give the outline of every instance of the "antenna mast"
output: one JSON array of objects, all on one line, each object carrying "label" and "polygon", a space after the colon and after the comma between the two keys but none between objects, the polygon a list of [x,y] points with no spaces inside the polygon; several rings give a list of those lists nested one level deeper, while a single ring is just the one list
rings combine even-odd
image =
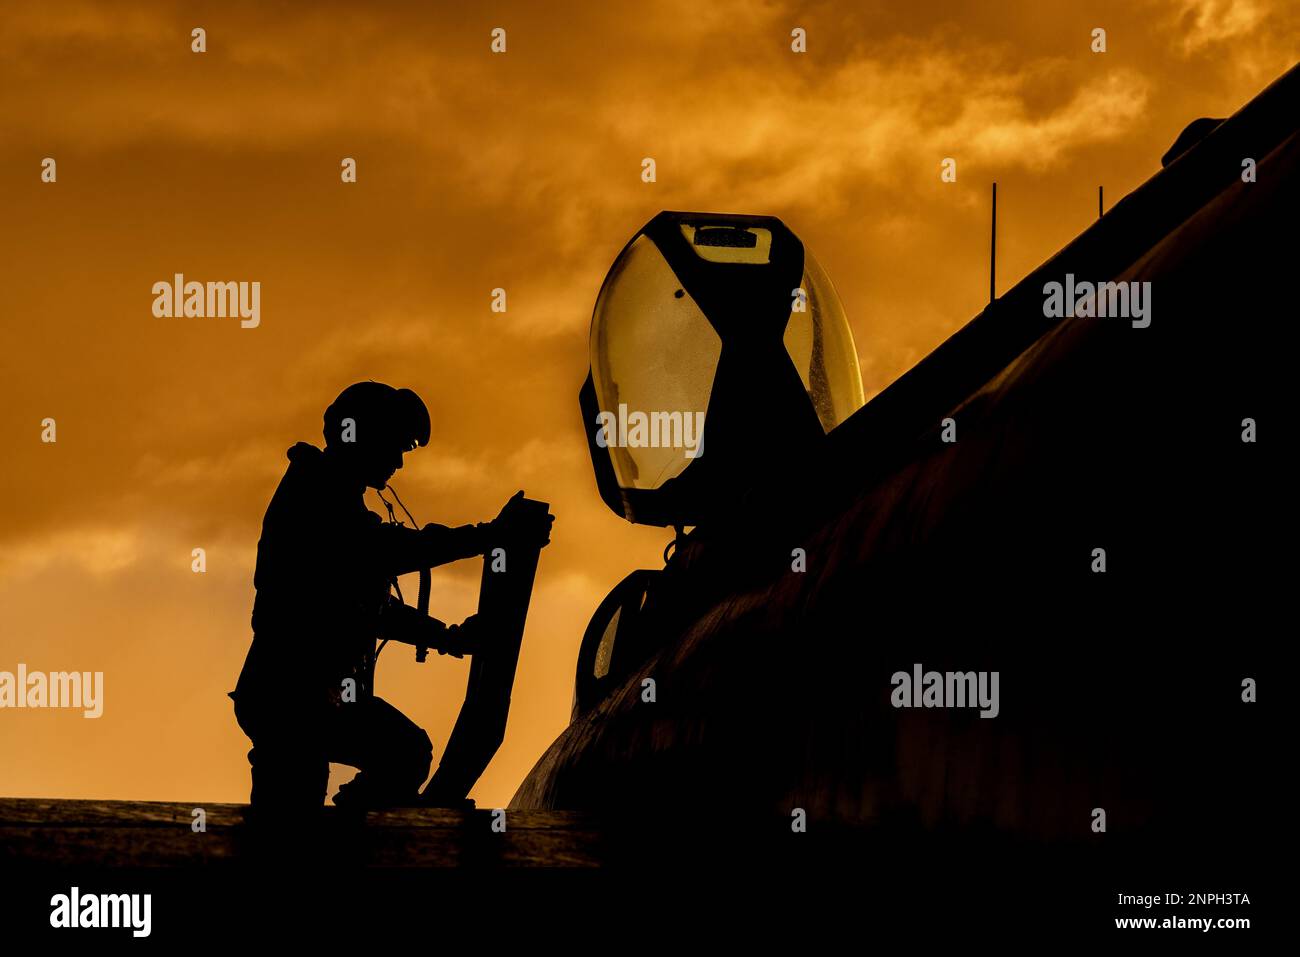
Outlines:
[{"label": "antenna mast", "polygon": [[989,300],[991,304],[995,299],[996,241],[997,211],[997,184],[993,181],[992,188],[992,207],[991,230],[990,263],[989,290]]}]

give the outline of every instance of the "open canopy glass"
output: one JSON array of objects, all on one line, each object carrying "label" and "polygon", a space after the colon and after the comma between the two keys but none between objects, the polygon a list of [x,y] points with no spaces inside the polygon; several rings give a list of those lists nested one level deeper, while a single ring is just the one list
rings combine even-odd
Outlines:
[{"label": "open canopy glass", "polygon": [[699,524],[713,511],[718,499],[789,463],[863,404],[863,391],[851,330],[831,282],[797,237],[773,217],[663,212],[629,241],[611,268],[597,298],[590,334],[591,372],[580,399],[601,495],[613,510],[630,521],[662,525]]}]

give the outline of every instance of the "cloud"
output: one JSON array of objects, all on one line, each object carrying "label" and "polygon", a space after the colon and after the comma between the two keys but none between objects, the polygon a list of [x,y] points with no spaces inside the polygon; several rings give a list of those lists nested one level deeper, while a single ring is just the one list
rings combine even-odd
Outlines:
[{"label": "cloud", "polygon": [[84,573],[96,578],[108,578],[134,567],[146,550],[143,543],[148,540],[142,529],[134,527],[93,526],[64,531],[44,537],[0,545],[0,579],[28,579],[54,569],[69,570]]},{"label": "cloud", "polygon": [[1267,12],[1264,6],[1252,0],[1177,0],[1174,4],[1181,33],[1180,46],[1184,54],[1196,53],[1210,46],[1235,40],[1251,34],[1265,22]]}]

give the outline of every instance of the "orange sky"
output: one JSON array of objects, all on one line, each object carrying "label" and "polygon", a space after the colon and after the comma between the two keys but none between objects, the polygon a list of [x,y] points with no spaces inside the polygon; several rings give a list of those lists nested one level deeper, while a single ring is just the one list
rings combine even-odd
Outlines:
[{"label": "orange sky", "polygon": [[[1159,169],[1159,157],[1191,118],[1229,114],[1297,60],[1300,12],[1285,0],[1064,3],[681,2],[550,4],[261,4],[7,4],[0,13],[0,268],[4,298],[0,417],[6,454],[0,477],[0,669],[104,671],[105,715],[92,721],[73,711],[0,711],[0,795],[241,801],[247,799],[246,743],[226,700],[246,652],[259,521],[295,440],[320,441],[320,413],[344,384],[367,377],[417,389],[433,411],[433,439],[393,481],[420,522],[487,520],[517,487],[551,502],[559,520],[539,572],[505,744],[472,796],[499,807],[568,719],[576,648],[589,615],[605,592],[633,567],[658,567],[666,532],[628,526],[599,502],[577,413],[591,309],[604,274],[628,237],[661,208],[778,215],[808,243],[837,286],[853,325],[869,398],[982,308],[986,298],[988,182],[999,180],[999,290],[1004,290],[1090,223],[1101,183],[1111,204]],[[429,731],[439,756],[462,698],[467,664],[391,646],[380,660],[379,690]],[[242,330],[236,320],[153,317],[151,284],[179,272],[192,279],[261,281],[261,326]],[[468,561],[435,574],[434,613],[456,621],[473,611],[480,565]],[[340,183],[342,157],[357,158],[359,183]],[[807,29],[808,53],[790,53],[790,29]],[[940,183],[939,162],[957,158],[958,183]],[[207,29],[208,53],[189,52],[194,26]],[[491,54],[489,32],[507,29],[507,54]],[[207,548],[207,574],[190,572],[192,548]],[[510,311],[491,313],[490,291],[505,287]],[[40,162],[57,159],[58,183],[40,183]],[[58,443],[40,442],[40,421],[57,419]],[[1091,29],[1107,29],[1108,52],[1090,52]],[[640,181],[645,156],[657,159],[658,182]]]}]

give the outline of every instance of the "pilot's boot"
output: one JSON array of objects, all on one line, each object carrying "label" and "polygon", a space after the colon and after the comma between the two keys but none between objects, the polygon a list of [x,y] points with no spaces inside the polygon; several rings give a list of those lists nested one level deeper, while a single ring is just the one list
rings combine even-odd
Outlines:
[{"label": "pilot's boot", "polygon": [[390,704],[377,697],[369,697],[355,703],[343,705],[335,714],[334,734],[329,760],[359,768],[359,772],[354,779],[341,786],[333,801],[336,806],[358,809],[410,806],[417,802],[418,792],[428,776],[433,754],[432,742],[424,731]]},{"label": "pilot's boot", "polygon": [[419,804],[419,791],[428,776],[433,754],[432,744],[425,732],[380,699],[373,699],[363,726],[363,734],[341,759],[361,769],[354,779],[341,786],[334,799],[334,805],[355,810],[413,806]]},{"label": "pilot's boot", "polygon": [[421,804],[419,797],[418,787],[404,787],[376,780],[374,775],[361,772],[352,780],[340,786],[333,800],[334,805],[352,812],[390,808],[417,806]]}]

